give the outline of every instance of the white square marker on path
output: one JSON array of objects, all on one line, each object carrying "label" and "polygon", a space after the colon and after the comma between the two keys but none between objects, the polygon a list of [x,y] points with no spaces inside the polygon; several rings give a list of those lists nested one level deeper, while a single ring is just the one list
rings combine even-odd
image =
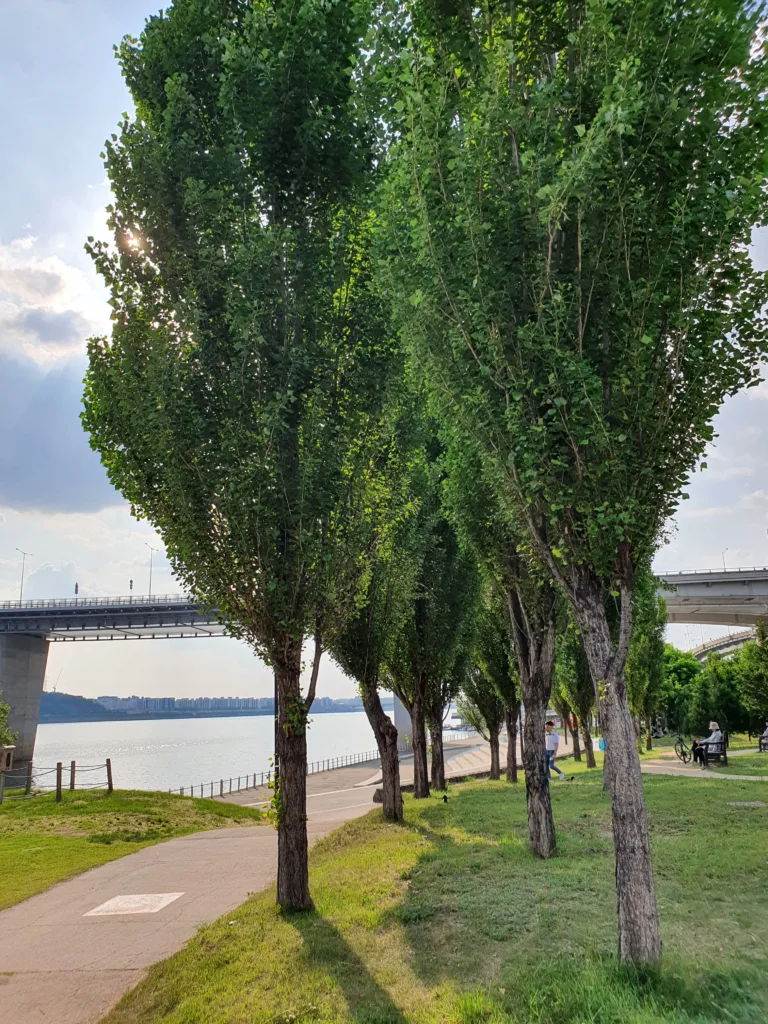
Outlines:
[{"label": "white square marker on path", "polygon": [[172,893],[124,895],[115,897],[87,912],[82,916],[106,916],[156,913],[185,894],[182,892]]}]

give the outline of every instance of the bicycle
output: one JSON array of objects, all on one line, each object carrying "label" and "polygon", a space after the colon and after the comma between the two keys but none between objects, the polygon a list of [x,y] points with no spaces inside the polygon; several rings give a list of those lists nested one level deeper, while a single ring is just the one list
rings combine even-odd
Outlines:
[{"label": "bicycle", "polygon": [[678,735],[674,748],[677,756],[684,764],[688,764],[693,759],[693,753],[692,749],[688,747],[684,739],[681,735]]}]

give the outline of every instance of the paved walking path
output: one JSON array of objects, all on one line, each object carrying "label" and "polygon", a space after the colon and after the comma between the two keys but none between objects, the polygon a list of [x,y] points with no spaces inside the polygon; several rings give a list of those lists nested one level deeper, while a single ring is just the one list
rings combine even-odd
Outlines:
[{"label": "paved walking path", "polygon": [[[81,874],[0,913],[0,1005],[2,1019],[10,1024],[95,1024],[124,993],[140,981],[149,966],[179,950],[205,924],[240,905],[251,894],[273,883],[276,870],[276,833],[268,824],[198,833],[165,842]],[[308,830],[311,843],[372,808],[373,784],[378,781],[375,762],[359,765],[308,777]],[[446,745],[446,776],[458,778],[490,769],[489,746],[472,740]],[[117,897],[165,893],[166,902],[155,911],[91,916],[91,912]],[[760,781],[762,777],[725,775],[675,765],[661,759],[641,765],[646,773],[708,778]],[[228,802],[258,804],[266,794],[252,789],[223,798]],[[404,758],[402,770],[403,782],[412,781],[412,763]],[[501,764],[505,765],[506,750],[502,747]]]},{"label": "paved walking path", "polygon": [[[179,950],[202,925],[239,906],[252,893],[271,885],[275,879],[277,842],[275,830],[267,824],[197,833],[165,842],[83,873],[0,913],[0,1018],[10,1024],[92,1024],[101,1018],[117,1000],[141,979],[149,966]],[[309,777],[308,828],[311,843],[373,807],[372,792],[355,788],[355,783],[371,773],[374,763]],[[180,894],[157,912],[96,916],[83,916],[120,895]],[[255,799],[253,791],[236,794],[242,803]]]}]

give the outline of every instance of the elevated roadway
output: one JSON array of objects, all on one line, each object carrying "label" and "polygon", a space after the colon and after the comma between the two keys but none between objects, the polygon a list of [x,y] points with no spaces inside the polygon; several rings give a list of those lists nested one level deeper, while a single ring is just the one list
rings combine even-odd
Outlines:
[{"label": "elevated roadway", "polygon": [[[53,642],[187,638],[223,635],[225,626],[216,609],[207,609],[183,595],[170,596],[94,598],[0,602],[0,690],[11,709],[9,724],[18,734],[16,764],[23,765],[33,753],[49,644]],[[659,594],[664,598],[670,623],[703,624],[749,628],[768,613],[768,567],[662,573]]]},{"label": "elevated roadway", "polygon": [[753,627],[760,618],[768,617],[768,566],[721,570],[703,570],[657,574],[663,582],[658,594],[666,601],[668,621],[674,623],[731,626],[742,628]]}]

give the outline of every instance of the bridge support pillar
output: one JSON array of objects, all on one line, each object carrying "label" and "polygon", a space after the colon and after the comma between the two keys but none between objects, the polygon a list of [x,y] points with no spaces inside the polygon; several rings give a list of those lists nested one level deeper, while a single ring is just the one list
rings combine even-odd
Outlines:
[{"label": "bridge support pillar", "polygon": [[410,739],[412,731],[412,725],[410,715],[405,707],[396,695],[393,695],[394,705],[394,713],[393,720],[398,734],[397,739],[399,744],[406,744],[409,748],[411,745]]},{"label": "bridge support pillar", "polygon": [[0,700],[10,706],[8,724],[12,732],[18,733],[14,755],[14,768],[25,766],[33,757],[38,723],[41,698],[45,676],[49,644],[45,638],[25,635],[0,635]]}]

